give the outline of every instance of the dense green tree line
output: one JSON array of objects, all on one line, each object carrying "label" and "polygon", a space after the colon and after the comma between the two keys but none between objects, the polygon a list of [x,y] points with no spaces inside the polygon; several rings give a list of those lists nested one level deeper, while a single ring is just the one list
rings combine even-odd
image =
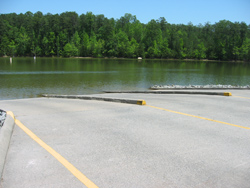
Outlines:
[{"label": "dense green tree line", "polygon": [[41,12],[32,13],[27,11],[25,14],[0,14],[0,56],[63,56],[68,57],[72,56],[111,57],[122,57],[135,58],[139,56],[149,58],[174,58],[181,59],[185,58],[204,59],[227,60],[250,60],[250,26],[243,22],[232,22],[225,20],[220,21],[214,24],[207,23],[203,25],[194,26],[191,22],[187,25],[179,24],[169,24],[163,16],[157,20],[152,20],[146,24],[141,23],[136,17],[130,14],[126,14],[119,19],[109,19],[102,15],[95,15],[90,12],[79,15],[74,12],[65,12],[61,14],[44,14]]}]

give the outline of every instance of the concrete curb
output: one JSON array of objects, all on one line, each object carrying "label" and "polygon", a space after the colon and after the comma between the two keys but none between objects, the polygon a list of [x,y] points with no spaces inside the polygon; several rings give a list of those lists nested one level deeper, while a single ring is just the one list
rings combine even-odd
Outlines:
[{"label": "concrete curb", "polygon": [[110,102],[115,102],[124,103],[133,104],[142,105],[146,105],[146,102],[144,100],[140,99],[136,100],[137,99],[127,99],[115,98],[99,97],[92,96],[80,95],[62,95],[46,94],[42,94],[43,97],[54,98],[61,98],[76,99],[93,100],[105,101]]},{"label": "concrete curb", "polygon": [[170,91],[162,90],[159,90],[155,91],[103,91],[106,93],[136,93],[153,94],[193,94],[210,95],[216,95],[227,96],[231,96],[233,95],[229,92],[215,92],[199,91]]},{"label": "concrete curb", "polygon": [[250,88],[148,88],[151,90],[250,90]]},{"label": "concrete curb", "polygon": [[7,112],[6,118],[4,124],[1,129],[0,132],[0,177],[2,177],[3,169],[4,169],[5,161],[7,154],[11,138],[13,132],[14,124],[15,126],[15,121],[14,114],[11,112]]}]

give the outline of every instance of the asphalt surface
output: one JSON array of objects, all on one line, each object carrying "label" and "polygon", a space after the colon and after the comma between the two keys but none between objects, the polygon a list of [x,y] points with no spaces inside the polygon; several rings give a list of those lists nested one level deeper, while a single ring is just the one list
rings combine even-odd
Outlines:
[{"label": "asphalt surface", "polygon": [[[111,102],[75,99],[43,98],[24,99],[0,101],[0,108],[14,113],[15,117],[42,140],[67,160],[99,187],[109,188],[116,187],[143,187],[147,188],[164,187],[225,187],[229,188],[237,187],[246,188],[250,186],[250,91],[242,91],[231,91],[233,96],[170,94],[102,94],[94,96],[137,99],[145,99],[147,106]],[[24,132],[19,126],[15,125],[8,152],[1,182],[2,188],[31,187],[86,187],[76,177],[53,156]],[[149,106],[159,107],[164,109],[157,109]],[[196,115],[194,117],[188,116],[184,114]],[[209,119],[202,119],[198,117],[203,117]]]}]

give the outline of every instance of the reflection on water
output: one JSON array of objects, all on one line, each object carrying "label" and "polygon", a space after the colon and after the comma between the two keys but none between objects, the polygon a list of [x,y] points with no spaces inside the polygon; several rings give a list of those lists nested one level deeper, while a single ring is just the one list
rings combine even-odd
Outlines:
[{"label": "reflection on water", "polygon": [[38,74],[36,75],[43,74],[89,74],[98,73],[107,74],[117,72],[115,71],[34,71],[26,72],[28,71],[17,72],[13,72],[9,71],[9,72],[4,71],[0,71],[0,75],[15,75],[19,74],[21,75],[30,74],[28,75],[33,74]]},{"label": "reflection on water", "polygon": [[0,99],[8,99],[34,97],[42,93],[71,94],[87,94],[100,93],[104,90],[146,90],[153,85],[204,85],[209,84],[250,85],[250,64],[246,63],[214,62],[182,61],[152,60],[111,59],[87,59],[53,58],[38,58],[35,60],[32,58],[13,58],[10,65],[10,58],[0,58]]}]

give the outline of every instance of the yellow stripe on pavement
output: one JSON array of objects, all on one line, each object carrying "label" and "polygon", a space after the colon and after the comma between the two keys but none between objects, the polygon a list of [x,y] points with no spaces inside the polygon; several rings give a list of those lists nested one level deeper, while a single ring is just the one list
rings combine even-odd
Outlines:
[{"label": "yellow stripe on pavement", "polygon": [[231,96],[234,97],[241,98],[250,99],[249,97],[236,96]]},{"label": "yellow stripe on pavement", "polygon": [[15,118],[13,112],[9,111],[7,111],[8,116],[9,114],[15,121]]},{"label": "yellow stripe on pavement", "polygon": [[210,121],[219,123],[228,125],[241,128],[246,129],[250,129],[250,127],[246,127],[234,124],[224,122],[211,119],[198,116],[184,113],[171,110],[163,108],[153,106],[147,105],[146,106],[157,109],[166,111],[174,113],[183,115],[192,117],[201,119]]},{"label": "yellow stripe on pavement", "polygon": [[63,165],[77,178],[85,185],[89,188],[98,188],[96,185],[83,174],[77,169],[69,162],[63,157],[48,145],[44,142],[31,131],[18,120],[16,119],[15,121],[16,125],[17,125],[27,134],[35,141],[46,150],[53,156]]}]

